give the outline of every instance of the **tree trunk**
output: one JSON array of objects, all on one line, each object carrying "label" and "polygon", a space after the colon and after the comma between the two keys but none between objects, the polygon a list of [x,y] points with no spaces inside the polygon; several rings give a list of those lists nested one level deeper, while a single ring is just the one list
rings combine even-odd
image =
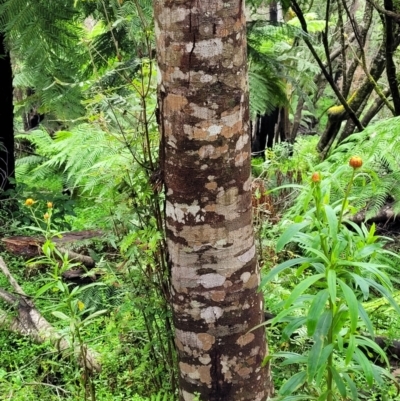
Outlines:
[{"label": "tree trunk", "polygon": [[264,321],[263,296],[257,290],[259,279],[251,212],[250,144],[244,1],[234,0],[229,2],[215,1],[155,0],[154,4],[158,65],[160,72],[158,95],[161,138],[161,168],[163,172],[166,194],[166,228],[171,271],[171,299],[179,364],[179,400],[184,401],[194,400],[198,392],[201,401],[266,400],[271,388],[269,369],[260,365],[267,353],[264,327],[249,331]]},{"label": "tree trunk", "polygon": [[2,192],[14,187],[11,181],[10,183],[10,178],[15,179],[14,139],[13,122],[13,88],[12,83],[13,79],[10,55],[6,48],[5,41],[5,35],[0,32],[0,86],[1,90],[0,103],[0,119],[1,123],[0,138],[0,197],[2,197]]}]

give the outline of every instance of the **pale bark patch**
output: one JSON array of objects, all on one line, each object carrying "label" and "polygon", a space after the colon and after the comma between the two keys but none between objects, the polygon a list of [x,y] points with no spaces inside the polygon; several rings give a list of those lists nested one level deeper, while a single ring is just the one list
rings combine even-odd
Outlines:
[{"label": "pale bark patch", "polygon": [[236,343],[242,347],[248,344],[254,340],[255,339],[255,335],[252,333],[246,333],[246,334],[241,336],[237,339]]},{"label": "pale bark patch", "polygon": [[181,374],[187,375],[190,378],[195,380],[199,380],[204,383],[207,384],[211,383],[210,366],[204,366],[190,365],[186,363],[180,361],[179,365]]},{"label": "pale bark patch", "polygon": [[164,102],[165,112],[172,112],[170,113],[181,111],[188,103],[188,101],[186,97],[180,95],[172,94],[168,94],[168,96],[166,97]]},{"label": "pale bark patch", "polygon": [[[210,182],[212,183],[207,183],[205,186],[205,188],[209,190],[213,190],[217,189],[218,186],[216,182]],[[214,211],[215,209],[214,207],[210,208],[209,209],[209,205],[207,205],[205,209],[207,211]]]},{"label": "pale bark patch", "polygon": [[176,336],[176,340],[180,342],[181,348],[188,347],[191,349],[202,350],[206,351],[210,350],[212,346],[215,342],[215,336],[211,335],[207,333],[197,333],[180,330],[176,328],[175,332]]},{"label": "pale bark patch", "polygon": [[[190,43],[186,44],[186,50],[188,53],[193,52],[197,57],[209,59],[222,54],[224,47],[221,38],[213,38],[206,40],[202,40],[194,44]],[[212,63],[211,59],[209,63]]]},{"label": "pale bark patch", "polygon": [[243,134],[239,139],[236,144],[236,150],[240,150],[242,149],[248,144],[249,140],[249,135],[247,134]]},{"label": "pale bark patch", "polygon": [[250,277],[251,277],[251,273],[249,272],[244,272],[241,276],[241,281],[242,279],[243,283],[247,283]]},{"label": "pale bark patch", "polygon": [[258,287],[259,283],[259,279],[257,274],[253,274],[249,279],[243,286],[243,287],[247,289],[251,289],[257,287]]},{"label": "pale bark patch", "polygon": [[215,342],[215,336],[211,335],[207,333],[199,333],[197,336],[202,345],[202,349],[205,351],[206,351],[210,350],[212,346]]},{"label": "pale bark patch", "polygon": [[217,302],[222,301],[225,299],[226,293],[225,291],[212,291],[211,294],[211,298],[212,300]]},{"label": "pale bark patch", "polygon": [[187,219],[189,215],[196,216],[198,212],[199,212],[201,208],[200,207],[197,203],[197,201],[194,201],[192,205],[182,204],[173,204],[169,202],[166,202],[166,215],[171,218],[180,223],[184,223]]},{"label": "pale bark patch", "polygon": [[243,263],[245,264],[251,261],[255,255],[256,249],[254,243],[253,246],[245,252],[239,256],[238,255],[238,260]]},{"label": "pale bark patch", "polygon": [[249,152],[240,152],[235,158],[235,166],[237,167],[241,167],[246,163],[249,158]]},{"label": "pale bark patch", "polygon": [[213,306],[207,308],[202,311],[201,312],[201,318],[205,320],[206,323],[214,323],[222,316],[224,312],[220,307]]},{"label": "pale bark patch", "polygon": [[226,279],[223,275],[210,273],[208,274],[202,275],[200,278],[200,283],[203,287],[208,289],[211,288],[219,287],[225,283]]},{"label": "pale bark patch", "polygon": [[248,367],[243,367],[237,371],[238,374],[243,377],[248,377],[253,371],[253,369]]},{"label": "pale bark patch", "polygon": [[201,120],[210,120],[214,118],[215,116],[215,111],[211,110],[207,107],[202,107],[194,103],[190,103],[188,107],[189,107],[189,112],[191,116],[198,118]]},{"label": "pale bark patch", "polygon": [[175,23],[182,21],[183,21],[190,15],[191,11],[191,10],[186,7],[187,8],[178,7],[174,7],[176,8],[168,8],[162,9],[160,13],[159,12],[159,17],[160,21],[167,20],[172,22]]}]

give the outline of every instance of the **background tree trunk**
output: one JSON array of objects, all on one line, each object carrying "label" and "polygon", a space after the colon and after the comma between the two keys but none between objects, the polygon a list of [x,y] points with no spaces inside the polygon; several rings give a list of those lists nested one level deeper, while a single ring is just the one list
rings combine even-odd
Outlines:
[{"label": "background tree trunk", "polygon": [[260,365],[267,353],[264,327],[248,332],[263,321],[264,315],[262,294],[258,293],[259,270],[257,265],[251,212],[250,141],[244,4],[242,0],[224,1],[204,1],[156,0],[154,4],[158,65],[160,70],[159,91],[159,120],[162,137],[161,160],[166,192],[166,224],[172,283],[171,293],[175,328],[175,340],[178,353],[180,377],[180,400],[193,401],[197,392],[203,401],[221,401],[238,400],[265,401],[270,392],[269,371]]},{"label": "background tree trunk", "polygon": [[3,191],[13,188],[13,184],[10,182],[10,178],[15,178],[14,138],[13,123],[13,90],[12,81],[13,79],[10,55],[6,48],[5,41],[5,35],[0,32],[0,86],[1,90],[0,103],[0,119],[1,123],[0,138],[0,198]]}]

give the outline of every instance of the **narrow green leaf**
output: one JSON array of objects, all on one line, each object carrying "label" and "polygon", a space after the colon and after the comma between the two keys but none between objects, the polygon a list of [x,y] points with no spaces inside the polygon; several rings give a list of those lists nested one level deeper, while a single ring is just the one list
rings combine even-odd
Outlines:
[{"label": "narrow green leaf", "polygon": [[70,320],[70,318],[62,312],[58,311],[53,311],[52,314],[56,317],[62,320]]},{"label": "narrow green leaf", "polygon": [[305,227],[310,224],[310,221],[304,221],[300,223],[291,224],[281,236],[278,240],[277,243],[276,248],[277,252],[283,251],[282,250],[287,243],[289,243],[298,232]]},{"label": "narrow green leaf", "polygon": [[329,232],[330,238],[333,242],[337,241],[338,219],[335,212],[329,204],[325,205],[324,204],[325,213],[327,220],[329,228]]},{"label": "narrow green leaf", "polygon": [[369,285],[374,288],[379,292],[381,293],[383,297],[385,297],[398,314],[400,314],[400,308],[396,301],[395,300],[386,288],[375,281],[367,278],[366,280]]},{"label": "narrow green leaf", "polygon": [[291,259],[284,262],[276,266],[272,269],[264,276],[260,285],[261,288],[268,282],[272,280],[275,276],[287,268],[304,263],[311,263],[317,261],[313,258],[309,258],[301,257],[299,258]]},{"label": "narrow green leaf", "polygon": [[346,367],[350,363],[353,357],[356,346],[355,336],[352,333],[349,337],[347,349],[346,350],[345,361]]},{"label": "narrow green leaf", "polygon": [[337,387],[339,392],[341,396],[345,398],[347,395],[346,387],[344,382],[342,378],[335,368],[333,366],[329,369],[331,369],[332,375]]},{"label": "narrow green leaf", "polygon": [[55,286],[55,283],[52,281],[43,286],[36,292],[35,297],[39,297],[40,296],[47,291]]},{"label": "narrow green leaf", "polygon": [[317,324],[315,332],[313,337],[315,340],[320,339],[324,340],[332,324],[332,311],[330,310],[326,310],[322,315]]},{"label": "narrow green leaf", "polygon": [[373,339],[375,337],[374,330],[372,323],[368,316],[368,315],[363,306],[359,301],[358,303],[358,307],[359,315],[364,323],[366,327],[368,332]]},{"label": "narrow green leaf", "polygon": [[344,378],[347,383],[348,387],[350,388],[351,394],[352,395],[351,400],[358,400],[358,393],[357,388],[354,382],[347,373],[342,373],[342,377]]},{"label": "narrow green leaf", "polygon": [[356,336],[357,345],[359,346],[363,346],[365,348],[370,348],[375,351],[376,354],[380,355],[385,362],[388,367],[389,365],[389,361],[385,352],[377,343],[370,339],[366,337],[362,336]]},{"label": "narrow green leaf", "polygon": [[349,311],[350,321],[350,329],[352,334],[356,332],[358,320],[358,301],[352,289],[344,282],[340,279],[338,279],[339,284],[343,292],[347,305]]},{"label": "narrow green leaf", "polygon": [[285,328],[282,332],[282,340],[286,341],[287,340],[289,339],[293,332],[306,323],[307,318],[305,317],[296,317],[298,318],[293,318],[293,319]]},{"label": "narrow green leaf", "polygon": [[329,269],[327,273],[327,284],[329,293],[333,304],[336,304],[337,291],[336,272],[334,269]]},{"label": "narrow green leaf", "polygon": [[313,284],[324,277],[324,274],[318,274],[309,277],[302,281],[295,287],[285,303],[285,307],[286,307],[290,306],[292,302],[296,299]]},{"label": "narrow green leaf", "polygon": [[284,383],[284,384],[281,388],[280,387],[279,394],[283,396],[292,394],[292,393],[305,383],[307,373],[304,371],[297,373]]},{"label": "narrow green leaf", "polygon": [[373,383],[373,379],[372,364],[366,357],[360,349],[356,348],[354,352],[354,358],[358,363],[360,367],[364,373],[364,376],[369,386],[372,387]]},{"label": "narrow green leaf", "polygon": [[364,300],[367,300],[369,297],[369,285],[366,280],[362,277],[354,273],[350,273],[350,274],[353,278],[356,284],[361,290],[362,291]]},{"label": "narrow green leaf", "polygon": [[[315,378],[315,377],[321,370],[323,371],[327,370],[325,365],[327,361],[329,356],[333,351],[333,344],[329,344],[324,347],[324,338],[318,338],[314,343],[312,347],[309,352],[308,358],[307,369],[307,380],[310,384]],[[324,375],[320,375],[321,378]]]},{"label": "narrow green leaf", "polygon": [[325,308],[329,295],[328,289],[324,289],[316,294],[312,303],[310,306],[307,317],[307,327],[308,335],[311,336],[313,335],[318,321],[320,319],[321,315]]}]

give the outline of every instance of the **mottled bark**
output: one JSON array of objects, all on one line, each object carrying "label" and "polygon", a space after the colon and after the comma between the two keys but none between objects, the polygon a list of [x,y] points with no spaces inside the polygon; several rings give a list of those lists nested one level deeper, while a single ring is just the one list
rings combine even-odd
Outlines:
[{"label": "mottled bark", "polygon": [[268,369],[260,365],[266,354],[266,343],[264,327],[248,332],[263,321],[263,298],[257,291],[259,280],[251,215],[250,142],[244,4],[243,0],[223,1],[154,0],[154,8],[159,76],[159,120],[162,137],[161,163],[166,191],[166,227],[171,269],[171,292],[180,375],[180,400],[191,401],[198,392],[202,401],[266,400],[270,390]]},{"label": "mottled bark", "polygon": [[3,191],[13,188],[13,184],[10,182],[10,178],[15,178],[14,138],[13,123],[13,90],[12,81],[13,79],[10,55],[5,44],[5,35],[0,32],[0,86],[1,90],[0,101],[0,119],[1,123],[0,138],[0,198]]}]

